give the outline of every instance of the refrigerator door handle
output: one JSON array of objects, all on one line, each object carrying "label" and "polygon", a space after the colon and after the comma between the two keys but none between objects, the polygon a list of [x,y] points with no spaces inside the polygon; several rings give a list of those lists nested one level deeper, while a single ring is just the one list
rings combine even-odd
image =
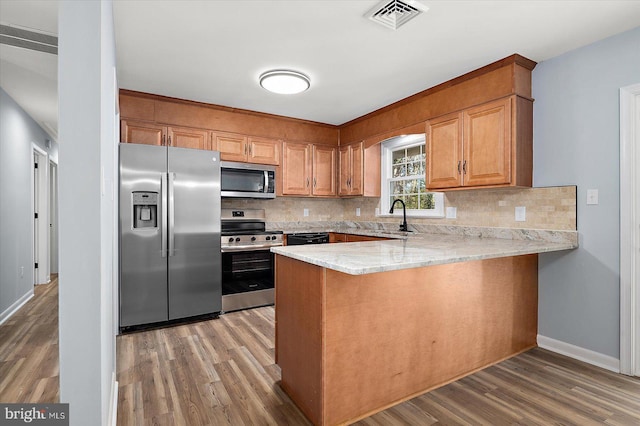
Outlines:
[{"label": "refrigerator door handle", "polygon": [[168,204],[169,202],[168,211],[168,233],[169,237],[168,246],[168,254],[170,257],[175,255],[174,238],[175,211],[174,189],[174,185],[175,173],[171,172],[168,175]]},{"label": "refrigerator door handle", "polygon": [[163,258],[167,256],[167,191],[167,173],[162,173],[161,176],[161,255]]}]

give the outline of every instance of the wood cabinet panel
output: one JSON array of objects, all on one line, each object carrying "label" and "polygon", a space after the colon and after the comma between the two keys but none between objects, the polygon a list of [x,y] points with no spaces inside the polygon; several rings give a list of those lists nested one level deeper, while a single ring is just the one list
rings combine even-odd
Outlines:
[{"label": "wood cabinet panel", "polygon": [[284,142],[283,147],[282,168],[281,172],[282,176],[282,191],[283,195],[311,195],[311,145],[307,144],[293,143]]},{"label": "wood cabinet panel", "polygon": [[165,143],[166,127],[158,124],[128,120],[121,120],[121,142],[163,146]]},{"label": "wood cabinet panel", "polygon": [[426,127],[426,142],[427,172],[426,181],[427,187],[432,189],[447,188],[459,186],[461,182],[462,161],[462,136],[463,132],[462,123],[462,113],[454,113],[429,121]]},{"label": "wood cabinet panel", "polygon": [[507,99],[493,102],[464,111],[464,158],[466,162],[466,168],[463,166],[464,186],[477,186],[507,184],[511,183],[511,97]]},{"label": "wood cabinet panel", "polygon": [[363,151],[363,142],[340,147],[339,154],[339,195],[344,196],[350,196],[363,195],[363,176],[364,172]]},{"label": "wood cabinet panel", "polygon": [[249,137],[247,142],[248,144],[248,155],[247,159],[249,163],[254,163],[276,165],[280,165],[280,152],[281,142],[277,140],[268,139],[253,137]]},{"label": "wood cabinet panel", "polygon": [[247,157],[247,137],[243,135],[218,132],[212,132],[211,141],[212,139],[212,145],[216,150],[220,151],[220,156],[222,161],[228,161],[245,162]]},{"label": "wood cabinet panel", "polygon": [[428,121],[426,130],[427,170],[426,186],[430,189],[449,189],[481,187],[528,186],[532,185],[532,100],[512,96],[467,109],[461,112],[436,118]]},{"label": "wood cabinet panel", "polygon": [[312,194],[319,196],[333,196],[337,195],[335,174],[337,161],[337,152],[336,148],[328,146],[313,145],[313,179]]},{"label": "wood cabinet panel", "polygon": [[168,140],[168,145],[176,147],[206,150],[210,149],[209,132],[204,130],[176,127],[167,127]]}]

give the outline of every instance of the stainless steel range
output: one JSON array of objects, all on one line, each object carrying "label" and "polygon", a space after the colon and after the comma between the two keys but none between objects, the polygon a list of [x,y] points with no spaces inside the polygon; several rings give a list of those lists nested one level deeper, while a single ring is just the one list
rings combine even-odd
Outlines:
[{"label": "stainless steel range", "polygon": [[261,209],[221,209],[221,216],[222,290],[222,311],[227,312],[254,307],[274,304],[274,255],[269,251],[271,247],[284,245],[282,231],[265,231],[265,212]]}]

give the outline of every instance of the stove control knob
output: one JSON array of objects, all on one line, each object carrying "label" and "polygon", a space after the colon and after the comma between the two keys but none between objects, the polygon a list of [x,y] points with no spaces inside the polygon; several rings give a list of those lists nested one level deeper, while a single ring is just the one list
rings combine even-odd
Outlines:
[{"label": "stove control knob", "polygon": [[236,242],[240,242],[241,238],[240,237],[236,237],[235,240]]},{"label": "stove control knob", "polygon": [[232,243],[234,240],[234,238],[229,238],[229,243]]},{"label": "stove control knob", "polygon": [[254,236],[252,237],[251,238],[252,243],[254,241],[256,241],[256,237]]},{"label": "stove control knob", "polygon": [[268,241],[272,239],[271,238],[270,236],[266,236],[266,238],[264,238]]}]

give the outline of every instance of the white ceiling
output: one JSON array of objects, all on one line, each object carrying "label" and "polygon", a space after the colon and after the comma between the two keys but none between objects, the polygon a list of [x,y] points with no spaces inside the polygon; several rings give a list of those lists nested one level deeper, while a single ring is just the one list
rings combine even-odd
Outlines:
[{"label": "white ceiling", "polygon": [[[172,1],[168,0],[115,0],[114,4],[118,81],[121,88],[294,117],[331,124],[340,124],[516,52],[538,62],[640,25],[640,1],[437,1],[421,0],[430,10],[395,31],[369,21],[362,16],[379,0]],[[38,121],[56,125],[55,79],[55,56],[0,45],[1,70],[0,85]],[[0,0],[0,19],[3,23],[57,33],[55,1]],[[291,68],[310,75],[312,88],[301,94],[290,96],[276,95],[264,91],[257,82],[258,75],[271,68]]]}]

